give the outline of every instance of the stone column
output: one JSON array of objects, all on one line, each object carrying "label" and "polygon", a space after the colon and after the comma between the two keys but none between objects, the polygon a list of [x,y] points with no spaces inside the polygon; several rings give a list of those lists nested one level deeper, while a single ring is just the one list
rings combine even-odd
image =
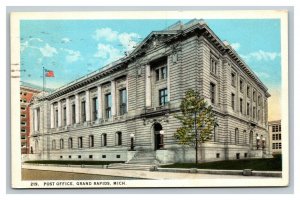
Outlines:
[{"label": "stone column", "polygon": [[103,108],[102,97],[102,88],[100,84],[97,89],[98,106],[98,119],[102,119],[103,117],[102,106]]},{"label": "stone column", "polygon": [[150,65],[146,65],[145,72],[145,93],[146,105],[144,106],[148,107],[151,107],[151,82]]},{"label": "stone column", "polygon": [[66,99],[66,124],[68,127],[71,123],[71,119],[70,106],[70,100],[68,96]]},{"label": "stone column", "polygon": [[112,116],[113,118],[116,114],[116,96],[115,98],[116,94],[115,82],[113,79],[111,82],[111,97],[112,103],[111,110]]},{"label": "stone column", "polygon": [[90,112],[91,114],[90,109],[90,92],[88,89],[86,92],[86,102],[85,106],[86,112],[86,120],[87,122],[91,121],[91,116]]},{"label": "stone column", "polygon": [[38,121],[37,108],[35,108],[34,111],[34,131],[38,131]]},{"label": "stone column", "polygon": [[58,101],[58,127],[61,127],[62,125],[62,110],[61,107],[62,109],[61,102],[61,101]]},{"label": "stone column", "polygon": [[54,107],[53,103],[51,103],[50,108],[50,127],[53,128],[54,128]]},{"label": "stone column", "polygon": [[79,107],[79,94],[76,94],[75,97],[75,122],[78,123],[80,122],[80,118]]}]

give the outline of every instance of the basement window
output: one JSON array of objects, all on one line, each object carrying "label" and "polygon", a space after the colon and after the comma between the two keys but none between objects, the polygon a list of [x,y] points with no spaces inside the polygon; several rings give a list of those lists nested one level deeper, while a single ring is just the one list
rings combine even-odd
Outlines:
[{"label": "basement window", "polygon": [[120,155],[116,155],[116,158],[120,158]]},{"label": "basement window", "polygon": [[106,158],[106,155],[102,155],[102,158]]},{"label": "basement window", "polygon": [[216,158],[220,158],[220,153],[216,153]]}]

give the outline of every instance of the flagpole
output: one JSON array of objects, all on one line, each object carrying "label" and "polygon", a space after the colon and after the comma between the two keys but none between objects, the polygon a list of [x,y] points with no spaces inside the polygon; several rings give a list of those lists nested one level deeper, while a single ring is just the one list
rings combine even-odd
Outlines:
[{"label": "flagpole", "polygon": [[44,138],[45,140],[44,135],[44,117],[45,109],[44,102],[45,104],[44,99],[45,83],[45,68],[43,65],[43,75],[42,73],[43,77],[43,89],[42,93],[43,92],[42,96],[43,100],[42,102],[43,108],[42,123],[43,123],[42,126],[42,131],[43,129],[42,134],[42,139],[43,137],[42,142],[42,146],[43,144],[42,151],[42,155],[44,160]]}]

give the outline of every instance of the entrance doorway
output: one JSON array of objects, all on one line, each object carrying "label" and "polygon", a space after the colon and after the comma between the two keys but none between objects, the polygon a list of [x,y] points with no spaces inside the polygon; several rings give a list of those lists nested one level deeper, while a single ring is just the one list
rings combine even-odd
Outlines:
[{"label": "entrance doorway", "polygon": [[161,129],[162,131],[162,125],[160,123],[156,123],[153,125],[154,135],[154,150],[156,150],[161,149],[163,145],[162,136],[160,133]]}]

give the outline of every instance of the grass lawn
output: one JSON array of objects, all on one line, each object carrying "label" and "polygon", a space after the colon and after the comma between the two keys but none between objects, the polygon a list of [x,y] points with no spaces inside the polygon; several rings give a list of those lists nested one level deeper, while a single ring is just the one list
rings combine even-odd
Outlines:
[{"label": "grass lawn", "polygon": [[33,160],[31,161],[25,161],[25,163],[42,164],[52,164],[71,165],[104,165],[108,165],[112,163],[125,163],[122,161],[89,161],[71,160]]},{"label": "grass lawn", "polygon": [[200,163],[197,165],[194,163],[177,163],[170,165],[166,165],[160,167],[167,168],[188,168],[209,169],[217,169],[234,170],[238,170],[249,169],[263,171],[281,171],[282,169],[282,162],[281,157],[274,157],[276,158],[262,159],[256,159],[236,160],[232,160],[220,161],[214,162]]}]

